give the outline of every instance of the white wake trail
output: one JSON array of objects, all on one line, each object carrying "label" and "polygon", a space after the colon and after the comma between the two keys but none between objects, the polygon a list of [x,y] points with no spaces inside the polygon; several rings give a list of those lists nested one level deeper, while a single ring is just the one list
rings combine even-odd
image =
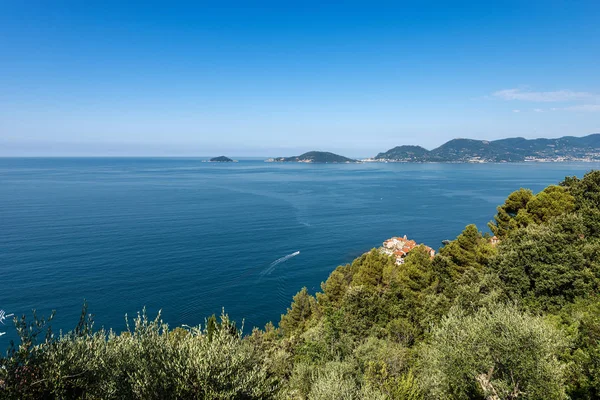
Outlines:
[{"label": "white wake trail", "polygon": [[300,250],[295,252],[287,255],[276,260],[269,265],[265,270],[261,272],[261,276],[269,275],[274,270],[276,266],[300,254]]}]

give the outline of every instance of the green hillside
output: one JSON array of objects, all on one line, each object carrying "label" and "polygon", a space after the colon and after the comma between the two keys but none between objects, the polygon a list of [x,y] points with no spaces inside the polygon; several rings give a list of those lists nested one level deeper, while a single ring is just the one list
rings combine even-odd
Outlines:
[{"label": "green hillside", "polygon": [[426,157],[429,152],[428,150],[420,146],[402,145],[404,146],[398,146],[383,153],[379,153],[375,158],[377,159],[390,160],[396,160],[411,161],[416,162],[425,160]]}]

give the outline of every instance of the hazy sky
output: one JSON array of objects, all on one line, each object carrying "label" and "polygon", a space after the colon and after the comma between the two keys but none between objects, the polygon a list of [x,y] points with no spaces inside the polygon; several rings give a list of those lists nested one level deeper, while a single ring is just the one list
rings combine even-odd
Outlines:
[{"label": "hazy sky", "polygon": [[239,2],[68,1],[0,0],[0,155],[178,155],[285,156],[313,149],[334,151],[350,156],[370,156],[400,144],[419,144],[431,149],[454,137],[489,139],[518,136],[535,137],[581,136],[600,131],[600,1],[487,1],[341,2],[309,1]]}]

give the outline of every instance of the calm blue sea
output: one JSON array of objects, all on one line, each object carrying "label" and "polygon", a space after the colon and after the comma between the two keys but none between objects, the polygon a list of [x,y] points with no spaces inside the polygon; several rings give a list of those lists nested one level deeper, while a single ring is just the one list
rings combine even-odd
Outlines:
[{"label": "calm blue sea", "polygon": [[[279,319],[294,295],[304,285],[313,293],[337,265],[346,263],[390,237],[402,234],[438,249],[442,240],[454,238],[470,222],[484,231],[497,206],[511,192],[523,186],[537,191],[570,175],[580,175],[600,164],[383,164],[335,165],[286,164],[246,161],[230,164],[202,163],[200,159],[100,158],[28,159],[0,158],[0,308],[14,314],[29,314],[34,307],[42,315],[56,309],[55,330],[73,328],[85,298],[98,326],[125,329],[124,314],[133,315],[145,306],[152,316],[160,309],[170,326],[203,324],[205,317],[224,309],[237,321],[245,320],[246,330]],[[0,348],[15,334],[10,322],[0,330],[9,332],[0,338]]]}]

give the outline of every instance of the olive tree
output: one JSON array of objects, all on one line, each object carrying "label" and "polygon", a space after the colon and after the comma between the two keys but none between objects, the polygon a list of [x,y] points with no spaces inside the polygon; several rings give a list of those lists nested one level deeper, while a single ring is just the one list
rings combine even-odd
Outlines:
[{"label": "olive tree", "polygon": [[420,379],[428,398],[464,399],[483,398],[490,400],[513,399],[561,399],[566,398],[563,382],[563,367],[556,357],[566,343],[559,331],[539,317],[520,312],[516,306],[497,304],[487,308],[482,308],[470,316],[460,309],[455,308],[432,330],[430,339],[423,346],[420,353]]}]

